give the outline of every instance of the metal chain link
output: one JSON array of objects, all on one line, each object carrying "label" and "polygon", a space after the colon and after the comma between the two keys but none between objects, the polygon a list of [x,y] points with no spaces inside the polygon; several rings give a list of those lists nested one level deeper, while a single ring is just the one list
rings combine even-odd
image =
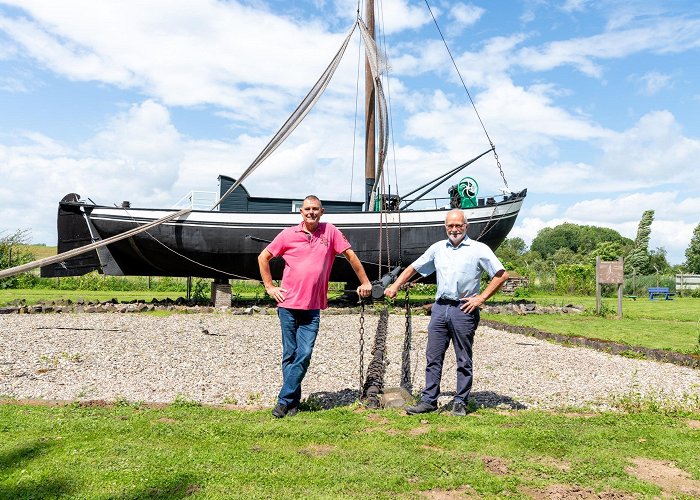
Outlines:
[{"label": "metal chain link", "polygon": [[491,141],[491,144],[496,162],[497,165],[501,176],[504,183],[505,187],[509,189],[508,183],[507,182],[497,153],[495,147],[495,146]]},{"label": "metal chain link", "polygon": [[360,299],[361,306],[359,336],[359,390],[358,392],[361,398],[362,394],[364,385],[364,327],[365,319],[364,315],[365,311],[365,305],[364,300]]},{"label": "metal chain link", "polygon": [[409,295],[410,287],[406,287],[405,292],[405,334],[402,355],[402,377],[400,385],[411,393],[413,389],[412,387],[411,364],[410,354],[412,342],[412,334],[411,313]]}]

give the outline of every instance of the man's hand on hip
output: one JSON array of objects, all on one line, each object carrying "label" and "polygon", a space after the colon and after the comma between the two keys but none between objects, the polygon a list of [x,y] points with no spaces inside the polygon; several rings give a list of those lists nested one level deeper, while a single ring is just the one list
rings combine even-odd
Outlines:
[{"label": "man's hand on hip", "polygon": [[287,290],[283,288],[271,286],[272,287],[266,287],[266,291],[269,296],[275,299],[278,304],[284,301]]},{"label": "man's hand on hip", "polygon": [[473,296],[461,299],[462,303],[459,307],[465,312],[470,313],[480,308],[484,304],[485,300],[482,296],[477,294]]}]

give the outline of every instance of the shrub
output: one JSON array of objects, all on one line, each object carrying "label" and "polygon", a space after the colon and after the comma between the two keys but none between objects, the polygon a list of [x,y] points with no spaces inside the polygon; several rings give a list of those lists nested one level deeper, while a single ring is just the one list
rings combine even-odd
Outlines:
[{"label": "shrub", "polygon": [[557,267],[556,274],[556,292],[562,294],[589,295],[595,294],[595,268],[589,265],[575,264],[562,264]]}]

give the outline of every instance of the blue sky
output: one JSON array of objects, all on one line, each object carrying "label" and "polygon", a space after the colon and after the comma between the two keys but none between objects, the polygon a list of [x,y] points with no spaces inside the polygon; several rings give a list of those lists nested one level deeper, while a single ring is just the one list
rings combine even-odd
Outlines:
[{"label": "blue sky", "polygon": [[[108,206],[126,200],[139,207],[168,207],[192,190],[215,191],[219,173],[235,177],[245,169],[328,65],[355,18],[356,0],[280,1],[76,1],[0,0],[0,234],[28,228],[35,243],[55,244],[56,203],[70,191]],[[460,2],[431,0],[431,5],[497,151],[511,189],[528,188],[529,196],[511,236],[521,236],[529,243],[540,229],[567,221],[610,227],[633,239],[643,210],[656,209],[650,247],[665,247],[671,263],[680,263],[700,215],[697,166],[700,155],[700,6],[696,1],[518,0]],[[386,42],[386,75],[391,107],[393,135],[389,153],[391,191],[405,192],[489,148],[488,143],[447,56],[423,0],[378,0],[380,39]],[[353,135],[360,136],[362,127],[355,127],[356,83],[359,36],[355,34],[342,64],[321,101],[295,133],[244,184],[252,195],[296,197],[312,192],[325,199],[359,198],[362,188],[361,150],[353,151]],[[478,179],[482,194],[497,193],[502,184],[494,158],[486,157],[465,173]],[[446,185],[435,194],[446,195]]]}]

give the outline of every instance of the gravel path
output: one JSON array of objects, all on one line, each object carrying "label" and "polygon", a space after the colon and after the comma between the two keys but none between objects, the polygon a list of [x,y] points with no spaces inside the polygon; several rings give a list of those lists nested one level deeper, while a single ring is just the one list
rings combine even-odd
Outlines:
[{"label": "gravel path", "polygon": [[[162,317],[138,314],[68,314],[2,315],[0,323],[0,396],[21,399],[171,402],[177,398],[215,404],[223,403],[272,406],[281,383],[279,323],[276,315],[239,316],[217,313],[209,314],[179,314]],[[700,402],[700,371],[664,363],[620,357],[588,349],[559,346],[547,342],[482,326],[477,333],[475,343],[475,377],[472,395],[479,404],[504,407],[553,409],[574,407],[607,408],[613,398],[647,397],[661,401]],[[328,406],[352,402],[358,390],[359,316],[323,314],[314,356],[303,387],[303,398],[312,394]],[[387,387],[399,384],[404,317],[392,314],[389,321]],[[429,317],[414,316],[411,361],[415,391],[421,388],[424,378],[424,350]],[[454,354],[450,348],[446,360],[441,403],[449,401],[455,385]],[[370,315],[366,320],[365,368],[367,364],[378,317]]]}]

